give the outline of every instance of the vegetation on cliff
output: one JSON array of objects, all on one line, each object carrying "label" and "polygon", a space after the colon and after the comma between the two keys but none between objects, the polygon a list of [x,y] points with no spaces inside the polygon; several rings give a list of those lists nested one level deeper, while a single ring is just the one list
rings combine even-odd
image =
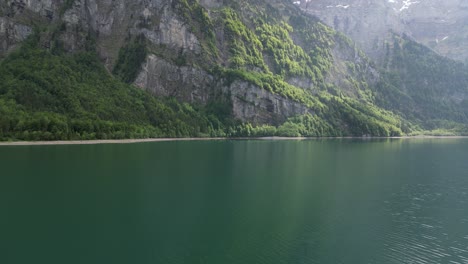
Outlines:
[{"label": "vegetation on cliff", "polygon": [[428,48],[405,37],[401,37],[394,35],[394,42],[387,45],[387,55],[382,80],[376,87],[377,103],[383,107],[389,109],[429,130],[440,129],[447,129],[450,134],[465,130],[468,122],[468,68],[460,62],[456,62],[438,55]]},{"label": "vegetation on cliff", "polygon": [[104,139],[160,137],[216,136],[220,122],[214,117],[200,111],[185,103],[180,103],[173,99],[158,99],[141,90],[117,80],[106,71],[94,53],[81,53],[73,55],[55,55],[48,51],[25,45],[22,49],[12,54],[0,64],[0,138],[5,139],[28,140],[85,139]]},{"label": "vegetation on cliff", "polygon": [[[0,139],[27,140],[109,139],[128,138],[163,137],[237,136],[333,136],[369,134],[383,136],[398,135],[402,132],[397,128],[358,114],[350,103],[346,109],[341,107],[344,103],[331,98],[328,107],[333,106],[333,110],[318,113],[318,115],[308,115],[292,118],[279,127],[265,125],[255,126],[224,119],[222,123],[216,113],[207,108],[180,103],[173,99],[157,99],[146,92],[120,81],[108,74],[93,53],[81,53],[73,55],[56,55],[35,47],[25,46],[20,50],[12,54],[0,64]],[[353,123],[350,129],[344,128],[345,123]]]}]

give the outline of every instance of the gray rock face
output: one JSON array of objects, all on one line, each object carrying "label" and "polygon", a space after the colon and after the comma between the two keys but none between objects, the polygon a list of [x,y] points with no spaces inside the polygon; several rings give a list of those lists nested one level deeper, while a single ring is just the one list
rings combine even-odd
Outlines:
[{"label": "gray rock face", "polygon": [[[146,36],[146,38],[156,45],[166,45],[170,48],[178,50],[180,49],[193,52],[196,54],[200,54],[201,50],[200,44],[195,35],[189,31],[185,23],[180,20],[177,15],[173,13],[169,7],[164,7],[162,12],[159,25],[155,28],[148,29],[144,28],[140,31]],[[148,9],[143,10],[143,14],[146,18],[152,16],[152,12]]]},{"label": "gray rock face", "polygon": [[446,0],[442,1],[430,0],[423,0],[401,13],[400,17],[413,38],[438,52],[443,55],[453,59],[468,62],[468,1],[464,0]]},{"label": "gray rock face", "polygon": [[380,61],[384,52],[384,46],[391,33],[406,34],[417,41],[430,47],[440,54],[457,60],[466,61],[468,57],[468,2],[464,0],[372,0],[332,0],[314,1],[300,0],[300,6],[306,11],[318,17],[327,24],[344,33],[350,37],[376,61]]},{"label": "gray rock face", "polygon": [[379,60],[386,41],[390,35],[390,28],[397,32],[401,32],[404,30],[402,24],[394,10],[389,7],[387,0],[353,0],[349,1],[335,0],[326,0],[324,1],[303,1],[301,6],[309,13],[318,17],[328,25],[341,32],[353,39],[369,56],[375,60]]},{"label": "gray rock face", "polygon": [[14,17],[18,15],[30,12],[51,20],[57,15],[58,6],[62,4],[63,0],[5,0],[0,4],[4,10],[8,10],[7,12],[9,17]]},{"label": "gray rock face", "polygon": [[223,2],[223,0],[199,0],[200,4],[206,8],[217,8],[221,6]]},{"label": "gray rock face", "polygon": [[149,55],[143,66],[141,71],[135,82],[136,85],[153,93],[158,96],[172,96],[184,101],[206,103],[208,100],[209,91],[214,87],[214,77],[202,70],[187,66],[180,67],[169,62],[154,55]]},{"label": "gray rock face", "polygon": [[80,42],[88,32],[92,32],[96,36],[97,48],[99,53],[109,69],[112,69],[117,57],[119,51],[129,37],[143,35],[151,43],[156,46],[163,45],[168,48],[174,50],[192,53],[196,55],[201,52],[201,47],[200,43],[196,37],[187,27],[187,25],[174,10],[171,5],[173,1],[165,0],[75,0],[72,6],[63,14],[63,20],[67,25],[67,31],[62,35],[61,39],[65,44],[65,48],[70,51],[83,49],[84,43]]},{"label": "gray rock face", "polygon": [[25,40],[32,32],[32,28],[28,26],[18,23],[16,23],[7,18],[0,17],[0,58],[6,54],[18,44]]},{"label": "gray rock face", "polygon": [[285,121],[289,117],[309,113],[313,114],[312,111],[303,105],[286,98],[271,93],[250,83],[241,81],[236,81],[228,86],[223,86],[223,91],[230,95],[233,106],[233,113],[236,118],[256,124],[263,124],[268,123],[279,124]]},{"label": "gray rock face", "polygon": [[52,21],[57,15],[57,11],[58,5],[62,2],[59,0],[4,0],[0,2],[0,58],[5,56],[9,52],[14,49],[17,45],[26,39],[32,32],[32,23],[40,21]]},{"label": "gray rock face", "polygon": [[224,96],[228,97],[232,103],[233,116],[243,121],[259,124],[275,122],[280,123],[284,121],[289,117],[301,114],[312,113],[309,109],[301,104],[280,96],[271,93],[250,83],[243,81],[235,81],[228,85],[225,80],[216,78],[203,70],[188,66],[178,66],[173,64],[154,55],[150,55],[144,64],[143,69],[137,78],[135,84],[143,89],[147,90],[157,96],[171,96],[187,102],[206,103],[214,96],[220,93]]},{"label": "gray rock face", "polygon": [[51,19],[53,18],[57,9],[57,5],[59,1],[49,0],[39,0],[41,1],[35,0],[22,0],[24,1],[18,0],[13,0],[17,2],[21,2],[25,3],[25,7],[30,10],[41,15],[41,16],[48,17]]}]

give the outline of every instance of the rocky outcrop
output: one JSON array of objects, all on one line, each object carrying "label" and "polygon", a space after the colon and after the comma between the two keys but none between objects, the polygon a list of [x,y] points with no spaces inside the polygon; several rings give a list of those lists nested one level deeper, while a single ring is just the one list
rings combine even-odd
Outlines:
[{"label": "rocky outcrop", "polygon": [[28,37],[33,31],[33,25],[36,24],[51,22],[57,15],[57,8],[61,1],[55,0],[41,0],[43,1],[35,0],[5,0],[0,3],[0,58],[2,58]]},{"label": "rocky outcrop", "polygon": [[[26,4],[26,8],[44,17],[46,17],[51,20],[57,15],[58,6],[63,3],[61,2],[63,1],[51,0],[24,0],[22,1]],[[18,2],[22,2],[21,1],[15,0]]]},{"label": "rocky outcrop", "polygon": [[215,100],[219,95],[231,101],[233,116],[245,122],[250,122],[255,124],[274,123],[280,123],[285,121],[289,117],[301,114],[311,113],[311,110],[301,104],[267,91],[246,81],[238,80],[228,84],[223,78],[217,78],[203,70],[190,66],[178,66],[154,55],[150,55],[144,64],[141,72],[134,83],[143,89],[147,90],[157,96],[169,96],[174,97],[182,101],[206,104],[211,100]]},{"label": "rocky outcrop", "polygon": [[56,18],[58,14],[58,8],[65,2],[62,0],[4,0],[0,5],[1,11],[2,9],[5,16],[12,17],[17,17],[22,15],[33,14],[40,16],[49,20]]},{"label": "rocky outcrop", "polygon": [[183,101],[205,103],[209,100],[208,96],[214,85],[214,77],[203,70],[188,66],[178,66],[154,55],[149,55],[145,63],[144,63],[141,71],[135,82],[136,85],[145,89],[158,96],[173,96]]},{"label": "rocky outcrop", "polygon": [[200,4],[206,8],[216,8],[220,7],[223,3],[223,0],[199,0]]},{"label": "rocky outcrop", "polygon": [[60,35],[67,51],[82,50],[85,43],[79,40],[85,40],[88,35],[92,34],[96,41],[96,48],[109,70],[113,68],[120,49],[129,38],[142,35],[155,47],[164,47],[168,50],[187,52],[197,55],[201,53],[201,45],[196,36],[192,33],[187,24],[175,10],[172,6],[172,1],[166,0],[116,0],[112,1],[108,0],[101,1],[95,0],[75,0],[72,6],[65,11],[62,19],[66,25],[66,31]]},{"label": "rocky outcrop", "polygon": [[[167,6],[160,11],[161,16],[159,23],[156,27],[144,28],[139,31],[151,42],[156,45],[165,45],[169,48],[176,50],[182,50],[192,52],[199,55],[201,51],[201,47],[199,42],[195,35],[188,30],[187,24],[180,20],[180,18]],[[153,16],[152,11],[146,8],[143,12],[145,19],[149,19],[149,17]]]},{"label": "rocky outcrop", "polygon": [[222,87],[224,92],[229,95],[232,102],[233,115],[241,120],[257,124],[273,124],[277,125],[282,123],[289,117],[310,113],[313,114],[312,110],[301,104],[291,100],[269,92],[259,87],[244,81],[236,81],[229,85]]},{"label": "rocky outcrop", "polygon": [[0,17],[0,58],[5,55],[11,50],[19,43],[25,40],[32,32],[32,27],[28,26],[18,23],[16,23],[7,18]]}]

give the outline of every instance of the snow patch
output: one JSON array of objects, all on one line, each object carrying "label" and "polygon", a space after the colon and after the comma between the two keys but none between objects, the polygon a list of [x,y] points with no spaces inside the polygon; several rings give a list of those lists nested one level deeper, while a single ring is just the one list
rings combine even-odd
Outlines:
[{"label": "snow patch", "polygon": [[438,38],[435,40],[437,44],[438,44],[443,41],[447,40],[449,37],[450,36],[446,36],[440,40]]},{"label": "snow patch", "polygon": [[388,3],[394,4],[398,6],[402,6],[398,8],[392,8],[397,12],[401,12],[405,10],[410,8],[412,5],[421,3],[421,1],[407,0],[387,0]]},{"label": "snow patch", "polygon": [[420,3],[420,1],[414,1],[408,0],[404,0],[403,2],[403,6],[401,7],[399,11],[401,12],[402,11],[406,9],[409,9],[411,5]]},{"label": "snow patch", "polygon": [[350,5],[338,5],[334,6],[330,5],[325,7],[330,8],[341,8],[346,9],[350,7]]},{"label": "snow patch", "polygon": [[306,3],[310,2],[312,0],[296,0],[298,1],[293,1],[293,4],[297,5],[301,5],[303,2]]}]

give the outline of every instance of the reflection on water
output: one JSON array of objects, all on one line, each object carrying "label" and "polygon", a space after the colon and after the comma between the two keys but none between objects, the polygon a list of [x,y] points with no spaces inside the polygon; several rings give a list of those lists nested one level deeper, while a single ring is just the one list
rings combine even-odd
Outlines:
[{"label": "reflection on water", "polygon": [[221,263],[347,263],[468,263],[468,139],[426,140],[346,140],[169,142],[128,145],[15,147],[0,147],[0,163],[2,170],[0,181],[0,208],[3,215],[0,219],[0,246],[8,252],[0,257],[0,263]]}]

